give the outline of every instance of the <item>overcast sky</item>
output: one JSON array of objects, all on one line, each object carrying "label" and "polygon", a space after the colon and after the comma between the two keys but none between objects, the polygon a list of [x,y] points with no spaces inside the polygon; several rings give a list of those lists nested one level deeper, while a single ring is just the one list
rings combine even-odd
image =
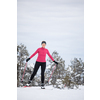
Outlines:
[{"label": "overcast sky", "polygon": [[[35,52],[37,48],[41,47],[41,41],[45,40],[47,42],[47,46],[45,47],[50,51],[51,55],[54,50],[56,50],[59,54],[65,61],[66,67],[69,65],[70,65],[70,60],[74,58],[74,57],[79,58],[81,58],[84,62],[84,1],[82,0],[17,0],[17,42],[18,44],[22,43],[26,46],[28,51],[30,55]],[[37,56],[37,55],[28,62],[30,63],[35,63]]]}]

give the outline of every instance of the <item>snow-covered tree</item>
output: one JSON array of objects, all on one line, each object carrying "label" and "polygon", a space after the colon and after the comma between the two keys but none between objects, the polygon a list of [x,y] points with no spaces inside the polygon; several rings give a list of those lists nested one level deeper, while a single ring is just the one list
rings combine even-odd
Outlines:
[{"label": "snow-covered tree", "polygon": [[[29,80],[34,69],[33,67],[35,66],[31,63],[32,64],[28,64],[26,68],[23,80],[23,84],[22,82],[23,85],[27,84],[27,83]],[[24,71],[24,67],[22,67],[21,70],[21,78],[22,76]],[[34,83],[33,81],[31,85],[34,85]]]},{"label": "snow-covered tree", "polygon": [[64,82],[62,82],[66,84],[65,85],[69,88],[74,88],[75,85],[78,89],[78,85],[84,85],[84,61],[83,63],[80,57],[79,60],[76,58],[73,59],[75,60],[71,60],[71,65],[68,66],[66,70],[66,75],[64,79]]},{"label": "snow-covered tree", "polygon": [[20,86],[21,85],[20,80],[21,82],[21,68],[25,66],[25,61],[27,57],[28,55],[29,57],[29,54],[26,48],[27,47],[23,45],[25,44],[19,44],[21,45],[17,45],[17,86]]},{"label": "snow-covered tree", "polygon": [[[64,77],[65,66],[65,62],[59,55],[55,50],[52,54],[52,56],[55,60],[56,61],[59,63],[56,67],[53,74],[52,75],[50,82],[52,84],[54,85],[52,86],[58,87],[58,85],[62,82],[59,82],[56,80],[59,79],[61,81],[62,81],[62,80]],[[50,60],[52,59],[48,58],[48,60],[50,63],[49,67],[50,65],[50,67],[48,71],[47,72],[48,76],[47,80],[48,80],[52,72],[55,65],[55,63]]]},{"label": "snow-covered tree", "polygon": [[74,78],[72,79],[76,82],[75,83],[79,85],[84,84],[83,81],[84,83],[84,64],[81,59],[80,57],[79,60],[76,58],[73,59],[75,60],[71,60],[71,65],[73,69],[73,73],[71,74]]}]

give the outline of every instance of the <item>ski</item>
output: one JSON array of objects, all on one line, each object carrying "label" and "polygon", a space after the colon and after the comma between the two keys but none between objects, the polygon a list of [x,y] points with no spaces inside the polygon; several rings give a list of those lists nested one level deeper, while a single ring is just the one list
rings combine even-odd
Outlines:
[{"label": "ski", "polygon": [[32,87],[30,86],[23,86],[24,88],[28,87]]},{"label": "ski", "polygon": [[43,89],[39,88],[39,90],[52,90],[54,89],[49,89],[47,88]]},{"label": "ski", "polygon": [[33,88],[41,90],[53,90],[53,88],[49,89],[51,88],[43,88],[39,87],[27,86],[23,86],[23,88]]}]

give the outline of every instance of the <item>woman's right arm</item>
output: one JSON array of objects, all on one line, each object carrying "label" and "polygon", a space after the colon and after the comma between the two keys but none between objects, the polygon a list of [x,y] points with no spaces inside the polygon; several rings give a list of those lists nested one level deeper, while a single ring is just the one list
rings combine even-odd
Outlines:
[{"label": "woman's right arm", "polygon": [[38,52],[39,47],[29,58],[32,59],[30,58],[34,57]]},{"label": "woman's right arm", "polygon": [[26,63],[27,62],[34,56],[38,53],[39,47],[30,57],[26,59]]}]

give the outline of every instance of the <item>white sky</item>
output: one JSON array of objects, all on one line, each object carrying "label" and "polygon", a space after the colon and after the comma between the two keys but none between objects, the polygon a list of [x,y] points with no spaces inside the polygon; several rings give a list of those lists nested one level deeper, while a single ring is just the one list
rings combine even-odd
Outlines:
[{"label": "white sky", "polygon": [[[74,58],[74,57],[79,58],[81,58],[84,62],[84,1],[82,0],[17,0],[17,42],[18,44],[22,43],[26,46],[28,51],[30,55],[35,52],[36,49],[40,47],[41,47],[41,41],[45,40],[47,42],[47,46],[46,47],[50,52],[51,54],[55,49],[59,54],[65,61],[66,67],[69,65],[70,65],[70,60]],[[30,60],[30,63],[35,63],[37,56],[37,54],[35,57]]]}]

